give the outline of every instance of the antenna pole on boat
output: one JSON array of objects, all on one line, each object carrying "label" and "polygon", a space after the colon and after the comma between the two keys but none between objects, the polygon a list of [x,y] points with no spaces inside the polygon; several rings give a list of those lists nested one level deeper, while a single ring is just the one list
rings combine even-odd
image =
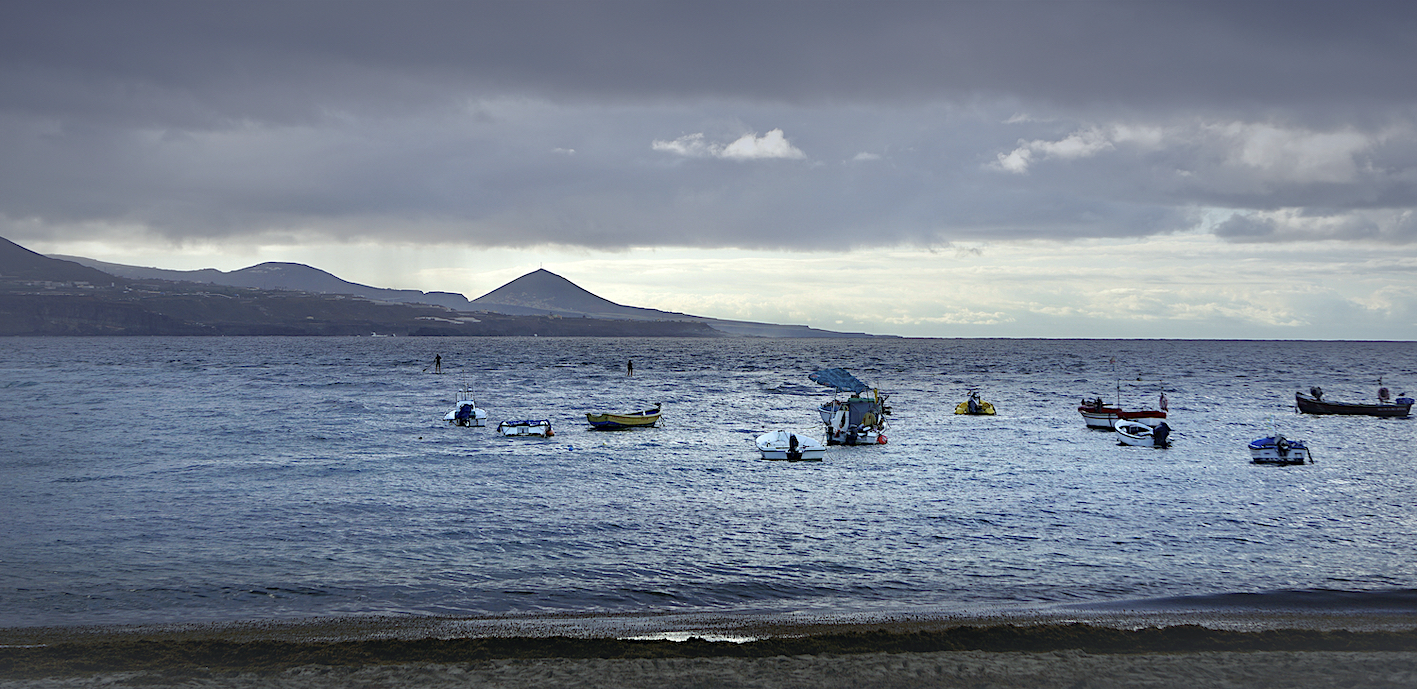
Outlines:
[{"label": "antenna pole on boat", "polygon": [[1110,359],[1116,387],[1115,397],[1116,401],[1116,406],[1119,410],[1121,409],[1120,398],[1120,379],[1116,376],[1115,361],[1115,356]]}]

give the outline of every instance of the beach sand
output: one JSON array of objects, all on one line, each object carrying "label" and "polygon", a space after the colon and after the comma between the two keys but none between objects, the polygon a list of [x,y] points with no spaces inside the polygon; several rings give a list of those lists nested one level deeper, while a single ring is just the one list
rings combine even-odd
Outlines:
[{"label": "beach sand", "polygon": [[0,681],[0,686],[18,688],[142,686],[319,689],[343,687],[403,687],[414,688],[471,687],[522,688],[545,687],[621,688],[706,687],[782,689],[885,687],[968,687],[972,688],[1055,687],[1133,687],[1195,689],[1214,687],[1417,687],[1417,652],[1220,652],[1157,654],[1090,654],[1076,650],[1039,653],[958,651],[925,653],[783,656],[764,658],[578,659],[499,660],[465,663],[346,666],[305,665],[274,673],[129,672]]},{"label": "beach sand", "polygon": [[604,618],[543,618],[534,620],[352,619],[293,623],[160,627],[0,629],[0,687],[277,687],[319,689],[330,687],[619,687],[751,687],[755,688],[912,687],[1417,687],[1417,622],[1409,615],[1367,617],[1211,616],[1208,623],[1146,624],[1116,616],[1109,621],[906,619],[849,622],[708,620],[659,616]]}]

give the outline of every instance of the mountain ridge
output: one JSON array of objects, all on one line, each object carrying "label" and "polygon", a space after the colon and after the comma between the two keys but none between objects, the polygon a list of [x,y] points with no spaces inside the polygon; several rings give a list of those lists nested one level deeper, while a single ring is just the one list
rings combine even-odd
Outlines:
[{"label": "mountain ridge", "polygon": [[[39,257],[96,271],[101,275],[133,280],[156,279],[268,290],[290,290],[323,294],[348,294],[368,299],[410,304],[429,304],[457,311],[481,311],[518,316],[544,316],[639,321],[686,321],[703,324],[715,330],[735,336],[804,338],[850,338],[895,337],[822,330],[803,325],[789,325],[721,319],[619,304],[603,298],[544,268],[530,272],[474,299],[455,293],[380,288],[347,281],[321,269],[299,263],[267,262],[234,271],[207,269],[183,271],[110,263],[82,257],[58,255],[47,257],[34,253]],[[17,249],[34,254],[17,245]]]},{"label": "mountain ridge", "polygon": [[47,256],[34,252],[0,236],[0,277],[57,282],[84,282],[92,284],[108,284],[114,282],[114,275],[84,265],[78,262]]},{"label": "mountain ridge", "polygon": [[233,271],[223,271],[211,268],[186,271],[134,266],[104,262],[83,257],[55,255],[50,258],[66,260],[117,276],[132,279],[156,279],[213,284],[260,289],[292,290],[328,294],[347,294],[386,301],[431,304],[465,311],[472,307],[464,295],[447,292],[427,292],[373,287],[344,280],[326,271],[303,264],[288,262],[266,262]]},{"label": "mountain ridge", "polygon": [[501,313],[521,315],[548,315],[635,320],[684,320],[703,323],[717,330],[740,336],[814,338],[852,338],[893,337],[859,333],[850,333],[822,330],[803,325],[786,325],[721,319],[619,304],[595,295],[564,277],[543,268],[524,275],[471,301],[475,305]]}]

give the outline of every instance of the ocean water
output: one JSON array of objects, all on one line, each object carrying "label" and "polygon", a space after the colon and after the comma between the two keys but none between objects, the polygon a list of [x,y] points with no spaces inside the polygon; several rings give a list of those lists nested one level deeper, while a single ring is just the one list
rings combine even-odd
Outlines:
[{"label": "ocean water", "polygon": [[[1305,416],[1292,412],[1293,392],[1320,384],[1332,399],[1373,399],[1379,375],[1394,392],[1417,392],[1417,348],[1412,343],[984,340],[694,340],[505,338],[256,338],[9,338],[0,349],[0,626],[227,622],[350,615],[443,616],[684,612],[756,615],[958,614],[1071,605],[1167,605],[1166,601],[1317,600],[1355,608],[1408,607],[1417,588],[1417,421]],[[821,436],[815,407],[832,396],[806,374],[830,365],[844,367],[892,396],[888,445],[830,449],[823,463],[769,463],[756,457],[754,435],[779,427]],[[1087,430],[1075,409],[1082,396],[1114,396],[1119,385],[1124,405],[1152,407],[1163,390],[1169,398],[1173,449],[1120,447],[1108,432]],[[1253,466],[1244,445],[1273,427],[1312,446],[1315,464],[1289,467]],[[607,433],[587,430],[585,411],[637,409],[663,402],[663,428]],[[488,429],[450,428],[441,419],[465,382],[491,416]],[[552,439],[502,439],[492,425],[519,418],[550,418],[557,433]],[[1000,410],[996,417],[954,416],[952,409],[973,385]],[[444,374],[430,372],[434,354],[442,354]]]}]

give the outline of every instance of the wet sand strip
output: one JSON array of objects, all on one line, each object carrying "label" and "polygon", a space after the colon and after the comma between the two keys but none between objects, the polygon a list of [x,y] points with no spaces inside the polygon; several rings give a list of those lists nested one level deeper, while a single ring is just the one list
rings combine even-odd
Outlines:
[{"label": "wet sand strip", "polygon": [[557,636],[302,641],[270,639],[187,638],[126,633],[78,635],[69,640],[50,638],[44,644],[0,646],[0,679],[73,677],[101,673],[149,673],[167,677],[251,674],[265,677],[307,667],[341,668],[345,671],[386,666],[448,666],[507,661],[636,661],[761,660],[787,657],[878,658],[965,652],[1047,654],[1070,652],[1092,655],[1124,655],[1246,653],[1296,653],[1401,654],[1404,659],[1417,658],[1417,630],[1373,631],[1278,629],[1259,631],[1218,630],[1197,625],[1123,629],[1077,624],[1021,625],[1005,624],[902,632],[874,630],[766,638],[744,643],[709,642],[697,639],[679,642]]}]

